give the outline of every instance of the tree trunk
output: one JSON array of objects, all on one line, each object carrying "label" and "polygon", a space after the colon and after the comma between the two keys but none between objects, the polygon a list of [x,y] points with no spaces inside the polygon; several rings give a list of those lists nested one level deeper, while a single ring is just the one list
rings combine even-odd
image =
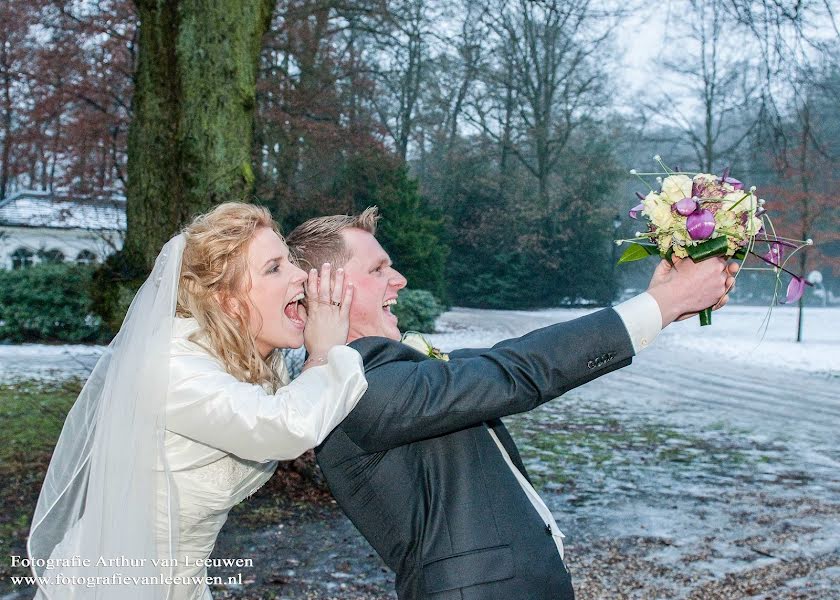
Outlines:
[{"label": "tree trunk", "polygon": [[5,39],[0,41],[0,63],[3,67],[3,118],[2,122],[3,130],[3,145],[0,154],[0,203],[5,199],[9,183],[11,170],[10,166],[12,138],[12,117],[13,105],[11,95],[12,82],[10,70],[10,59],[7,52],[7,43]]},{"label": "tree trunk", "polygon": [[501,152],[499,166],[499,173],[500,177],[499,184],[500,197],[503,201],[507,200],[509,188],[511,184],[511,153],[514,103],[512,82],[508,79],[505,83],[504,117],[503,119],[501,141],[500,139]]},{"label": "tree trunk", "polygon": [[[811,140],[810,105],[810,100],[806,98],[801,115],[803,125],[801,137],[801,145],[799,171],[802,195],[800,218],[801,222],[801,240],[807,240],[811,227],[810,200],[810,181],[808,151],[808,147]],[[796,342],[802,342],[804,301],[804,293],[798,301],[797,333]],[[799,253],[799,272],[803,278],[806,274],[807,248]]]},{"label": "tree trunk", "polygon": [[273,0],[136,0],[141,23],[132,121],[128,136],[127,234],[125,247],[128,259],[139,267],[149,269],[164,242],[194,215],[224,201],[246,200],[253,187],[254,179],[251,163],[256,76],[262,37],[269,27]]},{"label": "tree trunk", "polygon": [[12,142],[12,115],[11,86],[11,78],[7,70],[5,70],[4,81],[4,103],[3,126],[3,143],[2,152],[0,155],[0,203],[5,199],[9,183],[10,175],[11,146]]}]

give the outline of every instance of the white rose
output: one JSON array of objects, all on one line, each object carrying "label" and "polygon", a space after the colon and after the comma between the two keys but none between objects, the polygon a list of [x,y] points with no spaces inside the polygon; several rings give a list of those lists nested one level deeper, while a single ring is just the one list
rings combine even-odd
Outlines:
[{"label": "white rose", "polygon": [[751,209],[754,203],[754,197],[747,192],[739,191],[734,191],[725,195],[722,200],[722,205],[725,210],[734,210],[734,212],[739,213],[745,212]]},{"label": "white rose", "polygon": [[651,191],[642,201],[642,205],[646,209],[664,201],[657,192]]},{"label": "white rose", "polygon": [[438,349],[432,346],[424,336],[417,332],[410,331],[403,334],[401,342],[413,348],[429,358],[446,361],[449,361],[449,356]]},{"label": "white rose", "polygon": [[670,227],[673,223],[673,216],[671,212],[671,205],[660,195],[655,192],[650,192],[645,198],[642,203],[643,207],[643,214],[649,217],[654,224],[660,228],[665,228]]},{"label": "white rose", "polygon": [[668,229],[672,227],[674,223],[674,217],[670,205],[662,203],[657,203],[648,214],[652,222],[660,229]]},{"label": "white rose", "polygon": [[406,332],[401,339],[402,343],[407,345],[427,356],[428,356],[431,349],[431,346],[421,334],[414,332]]},{"label": "white rose", "polygon": [[662,183],[662,189],[661,194],[668,202],[672,204],[687,197],[691,197],[692,185],[692,180],[688,176],[682,175],[672,175],[665,178]]}]

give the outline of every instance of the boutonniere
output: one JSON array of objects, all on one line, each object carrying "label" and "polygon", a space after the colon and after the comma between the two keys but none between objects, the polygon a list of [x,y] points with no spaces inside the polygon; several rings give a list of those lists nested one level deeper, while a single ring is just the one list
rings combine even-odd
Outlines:
[{"label": "boutonniere", "polygon": [[449,356],[438,349],[432,346],[424,336],[417,332],[409,331],[402,335],[401,342],[413,348],[423,354],[433,359],[447,361],[449,360]]}]

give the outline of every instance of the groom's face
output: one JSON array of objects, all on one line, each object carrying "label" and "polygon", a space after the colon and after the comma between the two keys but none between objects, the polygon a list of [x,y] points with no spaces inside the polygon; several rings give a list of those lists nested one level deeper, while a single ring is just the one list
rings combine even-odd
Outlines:
[{"label": "groom's face", "polygon": [[388,255],[372,234],[360,229],[351,228],[343,230],[341,234],[351,257],[344,266],[346,280],[354,284],[354,293],[350,313],[348,341],[367,336],[380,336],[397,340],[401,338],[396,315],[391,313],[391,305],[395,303],[399,290],[406,286],[407,281],[392,265]]}]

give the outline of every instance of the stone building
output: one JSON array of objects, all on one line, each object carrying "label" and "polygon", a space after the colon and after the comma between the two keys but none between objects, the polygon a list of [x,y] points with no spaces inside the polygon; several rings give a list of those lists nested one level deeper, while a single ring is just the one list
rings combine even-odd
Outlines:
[{"label": "stone building", "polygon": [[5,269],[23,268],[42,261],[71,261],[86,264],[102,262],[106,257],[122,248],[126,225],[125,198],[120,196],[88,198],[80,198],[61,192],[21,191],[13,194],[0,203],[0,268]]}]

